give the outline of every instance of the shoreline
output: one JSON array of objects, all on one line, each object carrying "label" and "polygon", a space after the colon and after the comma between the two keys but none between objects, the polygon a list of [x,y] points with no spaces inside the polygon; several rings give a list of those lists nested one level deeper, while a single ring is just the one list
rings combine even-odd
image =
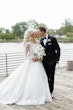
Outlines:
[{"label": "shoreline", "polygon": [[60,43],[73,43],[73,40],[56,40]]},{"label": "shoreline", "polygon": [[[56,40],[60,43],[73,43],[73,40],[58,40],[58,39]],[[24,41],[22,41],[0,41],[0,43],[20,43]]]}]

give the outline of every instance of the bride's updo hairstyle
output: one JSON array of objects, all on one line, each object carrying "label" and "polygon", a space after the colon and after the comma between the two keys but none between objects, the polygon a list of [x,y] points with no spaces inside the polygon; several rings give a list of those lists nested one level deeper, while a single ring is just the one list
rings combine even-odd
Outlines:
[{"label": "bride's updo hairstyle", "polygon": [[23,40],[24,44],[29,41],[30,41],[30,40],[32,36],[32,34],[37,32],[37,30],[33,29],[29,29],[25,31],[24,35],[24,39]]}]

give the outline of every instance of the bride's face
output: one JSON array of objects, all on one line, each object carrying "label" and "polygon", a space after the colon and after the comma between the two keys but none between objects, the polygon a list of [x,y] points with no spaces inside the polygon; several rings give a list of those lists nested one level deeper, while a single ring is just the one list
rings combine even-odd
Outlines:
[{"label": "bride's face", "polygon": [[31,37],[33,38],[31,39],[35,39],[37,36],[37,32],[34,32]]}]

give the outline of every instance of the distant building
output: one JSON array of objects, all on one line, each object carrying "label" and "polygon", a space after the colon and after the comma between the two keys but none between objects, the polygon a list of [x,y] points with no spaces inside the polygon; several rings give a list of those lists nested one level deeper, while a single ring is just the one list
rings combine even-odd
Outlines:
[{"label": "distant building", "polygon": [[57,38],[61,38],[61,35],[58,34],[54,36]]}]

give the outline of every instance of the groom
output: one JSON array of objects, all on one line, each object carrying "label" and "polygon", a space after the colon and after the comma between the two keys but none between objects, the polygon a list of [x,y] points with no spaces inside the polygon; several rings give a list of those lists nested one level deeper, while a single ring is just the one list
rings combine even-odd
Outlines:
[{"label": "groom", "polygon": [[60,55],[60,48],[56,39],[57,38],[47,35],[46,30],[44,27],[39,27],[38,30],[38,34],[42,37],[40,41],[41,44],[45,49],[46,56],[43,57],[43,62],[42,60],[47,76],[48,76],[48,80],[50,91],[50,92],[53,98],[53,93],[52,95],[54,88],[54,81],[55,69],[56,65],[59,61]]}]

